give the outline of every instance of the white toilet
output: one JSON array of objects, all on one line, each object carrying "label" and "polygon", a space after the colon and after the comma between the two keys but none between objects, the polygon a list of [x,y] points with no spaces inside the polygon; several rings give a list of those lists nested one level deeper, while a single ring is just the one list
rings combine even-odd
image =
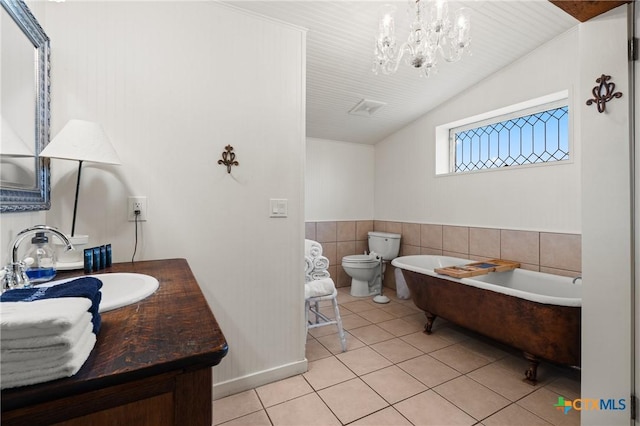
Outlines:
[{"label": "white toilet", "polygon": [[382,232],[368,232],[368,246],[370,251],[370,255],[353,255],[342,257],[342,266],[345,271],[352,279],[350,294],[355,297],[366,297],[380,294],[382,284],[381,277],[386,266],[383,261],[390,261],[397,257],[399,252],[401,235],[397,234]]}]

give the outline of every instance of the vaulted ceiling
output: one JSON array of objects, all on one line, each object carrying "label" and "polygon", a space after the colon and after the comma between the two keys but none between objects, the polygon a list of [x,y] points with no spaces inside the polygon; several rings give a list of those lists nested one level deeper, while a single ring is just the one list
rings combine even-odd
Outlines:
[{"label": "vaulted ceiling", "polygon": [[633,0],[607,0],[603,1],[585,0],[548,0],[552,3],[580,21],[581,22],[585,22],[592,18],[624,4],[631,2]]},{"label": "vaulted ceiling", "polygon": [[[555,5],[547,0],[470,0],[450,1],[450,10],[463,6],[472,9],[472,32],[471,55],[466,55],[457,63],[438,62],[438,73],[427,78],[419,76],[416,71],[402,64],[395,75],[375,75],[372,71],[374,39],[382,4],[378,1],[327,1],[323,0],[291,1],[232,1],[228,3],[289,23],[307,28],[306,125],[308,137],[367,144],[374,144],[436,107],[547,42],[601,11],[595,7],[585,8],[588,3],[603,3],[610,8],[625,2],[554,1]],[[385,103],[373,116],[350,115],[349,111],[363,99]],[[409,18],[398,12],[396,24],[399,38],[408,33]],[[396,2],[400,12],[406,9],[406,1]]]}]

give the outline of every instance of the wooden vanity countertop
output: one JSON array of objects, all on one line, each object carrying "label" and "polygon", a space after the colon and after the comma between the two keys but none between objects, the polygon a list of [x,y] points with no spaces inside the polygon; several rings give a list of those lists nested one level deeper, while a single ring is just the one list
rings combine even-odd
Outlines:
[{"label": "wooden vanity countertop", "polygon": [[[110,311],[102,313],[102,324],[95,347],[86,362],[77,374],[71,377],[35,385],[1,390],[1,408],[2,412],[145,378],[179,370],[193,370],[217,365],[228,351],[227,342],[186,260],[182,259],[162,260],[118,263],[96,273],[129,272],[151,275],[159,280],[159,287],[154,294],[137,303]],[[59,272],[56,279],[85,275],[82,271]]]}]

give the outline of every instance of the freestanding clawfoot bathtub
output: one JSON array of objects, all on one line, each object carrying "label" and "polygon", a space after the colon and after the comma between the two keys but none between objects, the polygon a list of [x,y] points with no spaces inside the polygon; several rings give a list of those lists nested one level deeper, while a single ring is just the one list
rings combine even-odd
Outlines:
[{"label": "freestanding clawfoot bathtub", "polygon": [[451,322],[523,351],[525,357],[530,363],[525,375],[528,382],[535,384],[539,359],[572,366],[580,366],[581,342],[581,280],[575,284],[571,278],[520,269],[504,272],[492,272],[486,275],[460,279],[434,273],[435,268],[469,264],[471,260],[444,256],[419,255],[398,257],[392,261],[392,265],[401,269],[415,305],[425,312],[427,319],[424,332],[430,335],[435,317],[441,317]]}]

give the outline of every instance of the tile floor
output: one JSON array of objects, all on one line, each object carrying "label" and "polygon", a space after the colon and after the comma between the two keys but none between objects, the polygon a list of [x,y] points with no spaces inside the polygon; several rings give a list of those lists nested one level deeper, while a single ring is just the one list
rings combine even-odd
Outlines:
[{"label": "tile floor", "polygon": [[[424,315],[409,301],[399,299],[390,291],[384,293],[392,299],[388,305],[375,304],[372,300],[351,297],[348,288],[339,288],[338,300],[347,338],[348,351],[342,354],[335,325],[312,329],[308,336],[306,350],[309,367],[306,373],[214,401],[213,414],[214,425],[380,425],[486,425],[580,425],[580,413],[571,409],[566,415],[554,407],[560,395],[569,401],[580,397],[580,371],[541,362],[538,372],[539,385],[532,386],[522,381],[527,364],[518,352],[439,319],[435,322],[433,335],[423,334]],[[330,306],[326,306],[327,313],[333,314]]]}]

